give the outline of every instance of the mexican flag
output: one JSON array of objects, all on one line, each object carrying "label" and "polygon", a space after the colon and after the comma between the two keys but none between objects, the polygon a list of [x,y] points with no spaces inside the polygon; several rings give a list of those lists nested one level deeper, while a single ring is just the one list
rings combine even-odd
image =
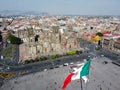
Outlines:
[{"label": "mexican flag", "polygon": [[65,80],[63,85],[62,88],[64,90],[67,86],[72,80],[77,80],[81,78],[86,82],[84,83],[88,82],[88,78],[86,77],[89,73],[90,69],[91,60],[88,61],[81,66],[80,68],[76,69],[75,70],[75,71],[69,74]]}]

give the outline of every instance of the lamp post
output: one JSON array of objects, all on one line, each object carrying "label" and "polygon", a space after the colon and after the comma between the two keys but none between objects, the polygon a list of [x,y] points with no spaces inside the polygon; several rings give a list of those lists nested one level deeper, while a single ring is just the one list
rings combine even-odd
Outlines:
[{"label": "lamp post", "polygon": [[66,52],[67,54],[67,47],[68,37],[67,36],[65,37],[66,41],[65,44]]}]

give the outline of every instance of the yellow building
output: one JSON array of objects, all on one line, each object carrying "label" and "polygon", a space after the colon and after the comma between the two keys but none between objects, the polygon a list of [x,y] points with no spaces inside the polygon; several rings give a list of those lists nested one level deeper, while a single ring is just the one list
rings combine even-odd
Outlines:
[{"label": "yellow building", "polygon": [[96,36],[92,39],[96,42],[97,42],[102,39],[101,38],[101,37],[97,35],[98,36]]}]

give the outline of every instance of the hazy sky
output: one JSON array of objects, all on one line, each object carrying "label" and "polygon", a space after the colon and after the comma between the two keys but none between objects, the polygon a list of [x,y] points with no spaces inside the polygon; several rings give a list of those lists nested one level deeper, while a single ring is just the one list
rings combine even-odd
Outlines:
[{"label": "hazy sky", "polygon": [[34,11],[47,12],[51,14],[71,14],[88,15],[120,15],[120,0],[0,0],[0,11],[5,10],[12,10],[29,11]]}]

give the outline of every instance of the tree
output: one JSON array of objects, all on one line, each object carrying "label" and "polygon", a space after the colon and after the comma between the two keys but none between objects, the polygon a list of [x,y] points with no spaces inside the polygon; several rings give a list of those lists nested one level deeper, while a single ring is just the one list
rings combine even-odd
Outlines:
[{"label": "tree", "polygon": [[104,35],[100,32],[99,31],[96,35],[97,37],[97,35],[101,37]]},{"label": "tree", "polygon": [[20,38],[15,36],[10,33],[8,33],[7,37],[8,41],[9,39],[12,45],[13,44],[20,45],[22,42]]}]

